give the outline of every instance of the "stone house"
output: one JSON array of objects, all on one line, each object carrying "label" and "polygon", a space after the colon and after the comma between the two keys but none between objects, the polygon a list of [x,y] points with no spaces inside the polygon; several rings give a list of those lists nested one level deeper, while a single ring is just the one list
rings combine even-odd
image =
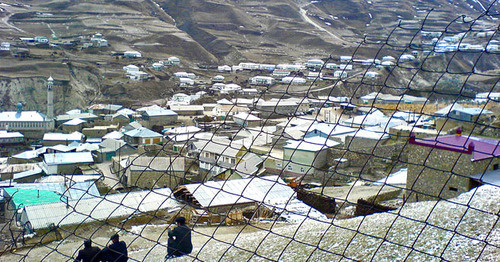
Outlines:
[{"label": "stone house", "polygon": [[63,123],[62,125],[62,129],[65,133],[80,132],[82,131],[84,125],[87,121],[82,119],[76,118],[74,119],[73,119]]},{"label": "stone house", "polygon": [[99,148],[94,154],[97,162],[101,162],[105,161],[110,160],[115,156],[124,156],[133,154],[137,152],[136,148],[133,147],[122,140],[110,139],[105,139],[100,143]]},{"label": "stone house", "polygon": [[407,190],[405,196],[410,201],[420,201],[452,198],[479,185],[478,181],[471,178],[471,176],[493,170],[499,169],[500,161],[500,141],[496,140],[466,135],[450,135],[440,136],[423,139],[419,139],[412,135],[407,146],[408,160]]},{"label": "stone house", "polygon": [[146,128],[140,128],[138,129],[134,129],[124,133],[124,140],[129,144],[135,146],[143,145],[162,144],[163,142],[163,135]]},{"label": "stone house", "polygon": [[477,124],[480,124],[486,122],[493,121],[494,117],[494,113],[490,111],[483,108],[465,108],[458,104],[453,104],[439,110],[434,113],[435,118],[436,130],[445,132],[452,129],[459,127],[465,132],[472,132]]},{"label": "stone house", "polygon": [[94,163],[94,160],[91,152],[69,152],[67,153],[48,153],[44,155],[43,169],[45,173],[49,175],[54,174],[81,174],[80,166],[85,166]]},{"label": "stone house", "polygon": [[91,113],[97,115],[101,115],[114,114],[118,111],[124,108],[123,107],[122,105],[107,104],[93,104],[95,105],[91,105],[88,109],[89,113]]},{"label": "stone house", "polygon": [[233,115],[233,121],[237,124],[244,127],[256,127],[261,125],[262,123],[262,119],[258,117],[248,113],[244,112],[240,112],[240,113]]},{"label": "stone house", "polygon": [[131,155],[131,156],[119,158],[113,158],[113,170],[118,173],[120,178],[120,182],[125,186],[130,187],[137,187],[147,189],[160,188],[165,187],[174,188],[185,183],[186,181],[186,162],[184,157],[176,156],[161,156],[149,157],[145,156]]},{"label": "stone house", "polygon": [[143,121],[142,124],[146,127],[151,128],[154,126],[164,126],[173,124],[177,121],[178,117],[178,114],[171,110],[160,108],[161,109],[156,109],[146,110],[142,112],[142,117]]},{"label": "stone house", "polygon": [[42,144],[45,146],[66,145],[68,145],[74,142],[82,143],[83,142],[85,138],[84,134],[83,134],[79,132],[74,132],[69,134],[59,133],[45,133],[43,137]]}]

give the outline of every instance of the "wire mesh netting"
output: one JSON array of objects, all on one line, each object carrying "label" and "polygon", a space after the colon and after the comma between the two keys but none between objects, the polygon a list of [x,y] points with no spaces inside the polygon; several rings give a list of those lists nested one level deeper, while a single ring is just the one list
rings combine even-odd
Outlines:
[{"label": "wire mesh netting", "polygon": [[[69,261],[75,259],[84,247],[84,240],[92,239],[93,245],[103,249],[112,242],[109,237],[117,233],[127,246],[129,261],[163,261],[168,251],[170,230],[176,227],[174,219],[184,217],[191,232],[193,252],[172,261],[339,261],[343,260],[406,261],[497,261],[500,254],[499,212],[500,208],[500,133],[498,116],[500,112],[498,4],[494,0],[479,17],[460,16],[446,24],[435,22],[432,9],[419,19],[410,22],[402,20],[387,36],[366,35],[352,54],[310,60],[304,65],[277,65],[274,71],[282,79],[275,85],[275,78],[259,76],[250,80],[260,86],[258,94],[220,100],[214,106],[214,116],[198,118],[196,126],[179,126],[163,130],[164,136],[156,137],[148,130],[129,126],[124,140],[109,140],[93,154],[105,160],[103,164],[87,165],[84,154],[71,156],[83,163],[77,168],[58,158],[47,168],[58,168],[67,175],[60,180],[44,177],[38,184],[13,182],[3,188],[5,206],[0,261]],[[136,151],[128,144],[147,143]]]}]

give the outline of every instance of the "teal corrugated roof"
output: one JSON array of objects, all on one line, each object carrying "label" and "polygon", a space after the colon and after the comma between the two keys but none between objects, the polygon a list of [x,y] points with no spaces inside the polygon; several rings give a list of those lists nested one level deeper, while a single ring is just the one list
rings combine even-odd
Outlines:
[{"label": "teal corrugated roof", "polygon": [[47,190],[26,189],[14,188],[5,188],[4,191],[11,197],[16,209],[17,208],[21,208],[27,206],[45,204],[47,203],[66,202],[67,198],[55,192]]}]

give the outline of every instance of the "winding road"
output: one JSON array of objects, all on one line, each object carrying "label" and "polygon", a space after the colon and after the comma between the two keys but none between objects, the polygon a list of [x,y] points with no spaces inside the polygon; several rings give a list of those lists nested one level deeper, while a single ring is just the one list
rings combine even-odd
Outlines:
[{"label": "winding road", "polygon": [[303,9],[308,5],[306,5],[298,8],[300,8],[300,13],[304,21],[310,24],[317,29],[326,33],[331,36],[331,37],[337,41],[341,42],[345,42],[343,40],[334,34],[324,28],[317,23],[313,20],[307,15],[307,10]]}]

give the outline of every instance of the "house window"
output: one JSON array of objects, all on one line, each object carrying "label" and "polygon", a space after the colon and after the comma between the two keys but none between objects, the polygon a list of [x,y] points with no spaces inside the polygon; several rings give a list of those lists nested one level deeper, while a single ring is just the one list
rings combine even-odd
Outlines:
[{"label": "house window", "polygon": [[282,168],[282,164],[280,163],[276,163],[276,167],[280,169]]},{"label": "house window", "polygon": [[288,165],[287,169],[291,171],[293,170],[293,169],[292,165]]},{"label": "house window", "polygon": [[499,164],[494,164],[493,166],[493,170],[498,170],[499,168]]},{"label": "house window", "polygon": [[300,170],[301,173],[304,173],[305,172],[305,168],[303,167],[301,167]]},{"label": "house window", "polygon": [[449,190],[452,191],[457,192],[458,190],[458,188],[454,187],[449,187]]},{"label": "house window", "polygon": [[235,159],[231,159],[231,164],[236,164],[236,160]]}]

